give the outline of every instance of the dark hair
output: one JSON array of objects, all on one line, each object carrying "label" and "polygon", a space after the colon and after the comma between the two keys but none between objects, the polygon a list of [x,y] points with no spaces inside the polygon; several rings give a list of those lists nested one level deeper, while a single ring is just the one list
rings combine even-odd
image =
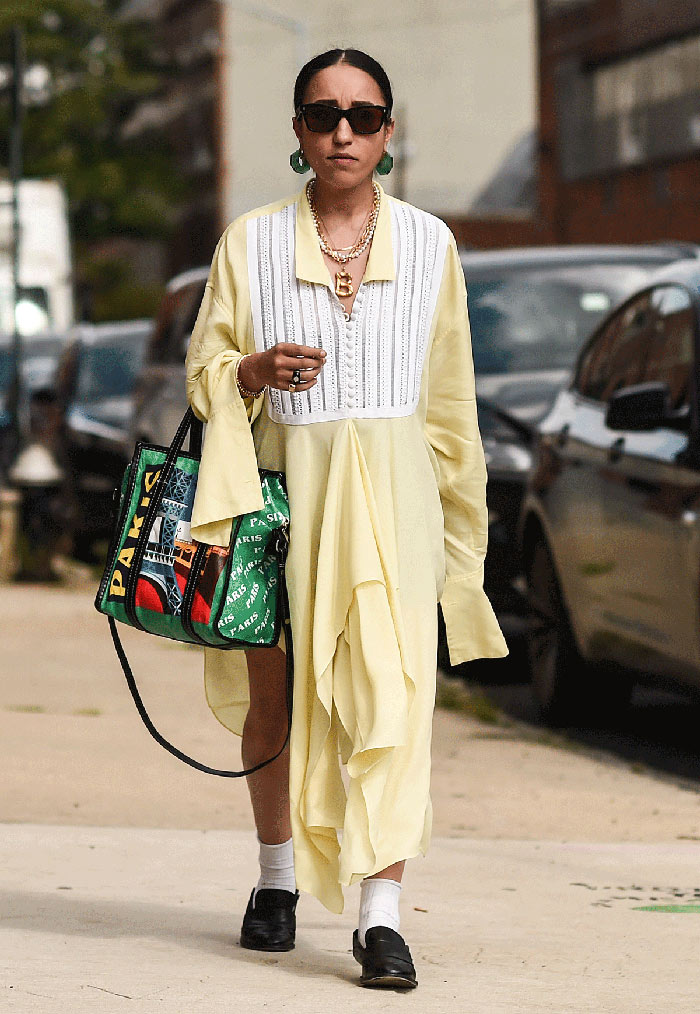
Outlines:
[{"label": "dark hair", "polygon": [[387,118],[390,118],[393,104],[393,96],[390,81],[382,66],[374,59],[364,52],[354,49],[341,49],[337,48],[316,56],[304,65],[297,76],[294,89],[294,108],[297,112],[303,103],[308,85],[315,74],[328,67],[344,63],[363,71],[373,78],[381,90],[387,110]]}]

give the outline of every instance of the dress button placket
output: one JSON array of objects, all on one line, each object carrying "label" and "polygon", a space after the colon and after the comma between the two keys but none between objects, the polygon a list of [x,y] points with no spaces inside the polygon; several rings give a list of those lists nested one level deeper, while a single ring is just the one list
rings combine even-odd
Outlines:
[{"label": "dress button placket", "polygon": [[355,386],[354,363],[354,341],[352,316],[346,319],[346,367],[347,389],[346,401],[348,409],[353,409],[355,406]]}]

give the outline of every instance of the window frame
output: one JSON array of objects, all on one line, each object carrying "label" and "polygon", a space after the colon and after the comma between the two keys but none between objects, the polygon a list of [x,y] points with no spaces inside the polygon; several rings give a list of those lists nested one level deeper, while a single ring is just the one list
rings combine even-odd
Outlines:
[{"label": "window frame", "polygon": [[578,401],[603,408],[610,402],[592,398],[581,391],[578,386],[583,364],[589,352],[615,317],[622,315],[639,297],[648,296],[650,301],[657,290],[669,288],[678,288],[686,294],[694,311],[693,354],[694,358],[690,379],[690,412],[687,426],[683,427],[688,433],[692,443],[696,448],[696,456],[700,458],[700,445],[698,445],[698,435],[700,428],[700,406],[698,402],[700,394],[700,291],[684,281],[672,279],[654,282],[637,291],[611,311],[608,315],[597,327],[583,346],[576,361],[568,388]]}]

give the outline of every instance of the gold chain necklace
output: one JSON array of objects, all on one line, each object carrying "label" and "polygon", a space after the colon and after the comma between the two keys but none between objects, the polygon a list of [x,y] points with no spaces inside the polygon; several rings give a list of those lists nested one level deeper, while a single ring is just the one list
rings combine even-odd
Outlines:
[{"label": "gold chain necklace", "polygon": [[[314,178],[307,185],[307,197],[312,217],[322,251],[339,264],[344,266],[352,259],[359,257],[371,242],[376,226],[380,206],[381,194],[378,186],[373,181],[373,202],[371,211],[366,225],[361,232],[355,244],[346,250],[339,250],[332,247],[323,232],[320,217],[314,202],[315,184]],[[335,292],[339,297],[354,296],[354,290],[351,274],[342,268],[336,272],[336,279]]]},{"label": "gold chain necklace", "polygon": [[[353,244],[345,247],[333,247],[334,250],[340,253],[351,251],[359,239],[369,219],[373,209],[371,208],[364,220],[357,237]],[[317,214],[323,230],[325,231],[325,235],[329,236],[330,232],[323,218],[317,210]]]}]

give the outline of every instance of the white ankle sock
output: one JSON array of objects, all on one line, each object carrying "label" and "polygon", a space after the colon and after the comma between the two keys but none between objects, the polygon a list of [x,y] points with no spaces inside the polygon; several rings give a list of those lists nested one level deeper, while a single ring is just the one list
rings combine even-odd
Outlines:
[{"label": "white ankle sock", "polygon": [[400,927],[399,904],[401,885],[398,881],[380,878],[370,878],[362,881],[360,901],[358,935],[361,946],[365,947],[365,933],[371,928],[377,926],[385,926],[398,932]]},{"label": "white ankle sock", "polygon": [[260,877],[255,889],[256,893],[262,889],[275,889],[284,890],[294,893],[296,888],[293,847],[292,837],[288,841],[274,845],[268,845],[259,840],[259,851]]}]

